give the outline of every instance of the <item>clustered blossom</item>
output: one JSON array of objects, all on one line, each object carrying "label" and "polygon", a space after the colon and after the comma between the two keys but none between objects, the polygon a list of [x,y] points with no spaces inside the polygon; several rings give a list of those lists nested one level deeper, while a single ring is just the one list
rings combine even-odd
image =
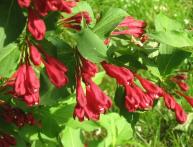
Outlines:
[{"label": "clustered blossom", "polygon": [[142,36],[144,33],[144,28],[146,27],[146,23],[143,21],[134,19],[133,17],[129,16],[125,18],[112,33],[112,35],[130,35],[135,37],[138,38],[142,37]]},{"label": "clustered blossom", "polygon": [[39,80],[36,76],[36,75],[35,71],[34,71],[32,66],[27,64],[22,64],[20,66],[16,72],[11,78],[7,84],[8,86],[12,87],[13,90],[10,93],[14,95],[16,97],[22,99],[25,103],[26,101],[27,105],[31,106],[39,104],[39,94],[40,84]]},{"label": "clustered blossom", "polygon": [[[76,93],[76,97],[77,103],[75,107],[74,113],[74,117],[76,117],[81,121],[83,121],[85,118],[94,120],[98,120],[100,116],[100,114],[104,113],[112,106],[112,102],[110,98],[92,81],[92,79],[98,71],[96,64],[92,63],[92,62],[81,57],[81,59],[82,65],[78,71],[77,76]],[[81,84],[81,82],[82,80],[86,87],[86,93],[85,93]]]},{"label": "clustered blossom", "polygon": [[[68,79],[66,75],[67,69],[60,61],[55,58],[50,56],[44,51],[40,45],[37,46],[31,43],[27,39],[27,43],[29,47],[30,48],[25,49],[23,53],[24,57],[23,56],[24,60],[21,59],[21,63],[18,69],[8,81],[6,86],[12,87],[12,90],[8,93],[11,93],[14,97],[22,100],[29,106],[38,105],[40,102],[40,97],[39,93],[40,89],[40,82],[34,70],[35,66],[40,66],[42,62],[45,65],[47,74],[51,82],[58,88],[62,87],[68,83]],[[41,56],[41,51],[45,57],[44,61],[42,54]]]},{"label": "clustered blossom", "polygon": [[16,144],[16,140],[12,135],[5,133],[4,133],[0,135],[0,147],[9,147],[17,145]]},{"label": "clustered blossom", "polygon": [[44,38],[46,30],[46,26],[44,21],[43,18],[45,16],[50,12],[53,11],[62,11],[67,13],[71,13],[74,6],[76,6],[76,2],[78,2],[78,0],[73,0],[69,1],[65,0],[17,0],[20,7],[23,8],[27,8],[28,10],[28,30],[31,34],[36,40],[41,40]]},{"label": "clustered blossom", "polygon": [[88,12],[84,11],[83,11],[81,12],[80,12],[75,15],[68,18],[65,18],[61,20],[62,25],[67,28],[76,29],[74,30],[80,31],[81,29],[81,23],[83,20],[84,19],[86,24],[89,25],[92,21],[92,20]]},{"label": "clustered blossom", "polygon": [[1,114],[4,120],[8,123],[14,123],[16,126],[21,128],[22,127],[27,124],[30,125],[35,125],[36,123],[36,119],[35,121],[34,117],[32,113],[26,113],[22,110],[18,108],[14,108],[8,105],[7,105],[3,107]]},{"label": "clustered blossom", "polygon": [[[163,97],[165,104],[167,108],[172,110],[175,112],[177,121],[180,123],[184,123],[187,119],[187,115],[180,105],[178,104],[173,96],[165,91],[160,87],[148,80],[143,78],[139,75],[138,74],[134,74],[128,69],[123,67],[119,67],[115,65],[104,62],[102,62],[102,65],[106,72],[109,76],[116,79],[117,83],[125,87],[125,105],[126,109],[130,112],[133,112],[137,110],[143,110],[148,109],[152,107],[154,103],[154,100],[158,99],[159,97]],[[189,102],[192,106],[193,102],[192,98],[186,96],[181,93],[177,92],[182,96],[185,97],[188,102]],[[136,84],[134,78],[138,79],[143,89]]]},{"label": "clustered blossom", "polygon": [[[112,33],[111,31],[111,36],[109,37],[113,36],[122,35],[134,36],[133,37],[138,38],[142,41],[140,42],[146,42],[144,41],[148,40],[148,36],[145,33],[146,24],[145,22],[141,20],[137,20],[133,17],[131,16],[127,16],[115,29],[115,31],[114,29]],[[110,38],[108,38],[104,40],[104,44],[107,45],[109,45],[110,41]]]}]

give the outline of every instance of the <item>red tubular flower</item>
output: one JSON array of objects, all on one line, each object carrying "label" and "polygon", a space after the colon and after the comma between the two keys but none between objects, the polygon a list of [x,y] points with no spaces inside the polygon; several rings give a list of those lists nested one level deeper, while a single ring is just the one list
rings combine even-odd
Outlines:
[{"label": "red tubular flower", "polygon": [[41,55],[39,51],[38,50],[34,45],[30,44],[29,46],[30,52],[30,58],[34,65],[40,66],[39,65],[41,64]]},{"label": "red tubular flower", "polygon": [[82,63],[81,74],[84,82],[89,83],[89,81],[90,81],[92,77],[94,77],[97,72],[98,72],[98,68],[97,68],[96,64],[95,64],[90,61],[83,58],[81,58]]},{"label": "red tubular flower", "polygon": [[62,20],[63,26],[69,28],[77,30],[80,30],[81,28],[81,26],[80,25],[83,19],[85,20],[87,25],[89,25],[92,21],[92,20],[88,12],[84,11],[82,12],[81,12],[69,18],[63,19]]},{"label": "red tubular flower", "polygon": [[40,82],[38,78],[37,78],[35,73],[32,67],[30,66],[27,67],[26,78],[26,83],[25,81],[26,86],[27,94],[34,94],[39,92],[40,86]]},{"label": "red tubular flower", "polygon": [[186,99],[186,100],[193,108],[193,97],[185,95],[185,94],[179,91],[177,91],[178,94]]},{"label": "red tubular flower", "polygon": [[46,27],[44,21],[40,18],[38,16],[35,11],[34,11],[31,9],[29,9],[28,24],[28,30],[36,40],[42,40],[44,38],[46,30]]},{"label": "red tubular flower", "polygon": [[[16,139],[12,136],[8,134],[4,134],[3,137],[6,142],[10,145],[16,145]],[[5,147],[6,147],[6,146],[5,145]]]},{"label": "red tubular flower", "polygon": [[17,0],[18,3],[21,8],[28,8],[30,6],[31,0]]},{"label": "red tubular flower", "polygon": [[165,104],[166,105],[168,109],[174,110],[176,106],[176,101],[173,96],[167,93],[164,93],[163,96]]},{"label": "red tubular flower", "polygon": [[131,86],[128,85],[124,88],[126,88],[125,105],[126,109],[130,112],[132,112],[136,111],[136,110],[139,106],[140,101],[140,97],[139,96],[136,92]]},{"label": "red tubular flower", "polygon": [[45,0],[32,0],[33,2],[34,7],[36,11],[37,13],[38,11],[38,14],[42,16],[46,16],[48,14],[47,1]]},{"label": "red tubular flower", "polygon": [[102,65],[106,72],[110,77],[115,78],[120,85],[126,85],[132,83],[134,81],[134,77],[132,72],[128,69],[123,67],[119,67],[115,65],[106,63],[107,62],[102,62]]},{"label": "red tubular flower", "polygon": [[186,92],[187,91],[189,90],[189,87],[187,83],[180,81],[182,82],[179,82],[177,83],[181,90]]},{"label": "red tubular flower", "polygon": [[176,118],[179,123],[183,123],[186,122],[187,118],[187,114],[185,112],[181,107],[180,105],[176,103],[175,110]]},{"label": "red tubular flower", "polygon": [[113,35],[131,35],[137,38],[140,38],[144,33],[144,29],[146,26],[145,22],[140,20],[136,20],[132,17],[128,16],[130,17],[127,17],[118,25],[117,30],[113,31],[112,34]]},{"label": "red tubular flower", "polygon": [[136,74],[135,76],[140,82],[143,87],[148,93],[153,94],[157,97],[162,96],[163,95],[163,91],[162,88],[161,88],[158,86],[152,83],[151,81],[147,80]]},{"label": "red tubular flower", "polygon": [[46,68],[46,71],[51,82],[58,88],[59,88],[67,84],[68,83],[68,79],[66,75],[65,75],[67,71],[67,69],[61,62],[54,58],[48,55],[46,55],[46,60],[47,62],[44,61],[44,64]]},{"label": "red tubular flower", "polygon": [[91,81],[88,86],[87,84],[86,87],[86,94],[87,102],[87,106],[91,113],[92,115],[92,113],[98,115],[102,114],[100,113],[104,113],[112,106],[112,102],[110,98],[98,87],[95,83]]},{"label": "red tubular flower", "polygon": [[14,73],[15,80],[14,87],[14,91],[16,95],[21,96],[25,94],[26,92],[25,82],[26,74],[26,65],[24,64],[20,66],[16,73],[15,75]]}]

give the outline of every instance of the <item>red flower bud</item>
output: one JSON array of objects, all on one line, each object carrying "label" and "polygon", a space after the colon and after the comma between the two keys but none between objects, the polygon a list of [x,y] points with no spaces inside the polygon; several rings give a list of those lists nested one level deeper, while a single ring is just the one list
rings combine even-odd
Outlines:
[{"label": "red flower bud", "polygon": [[144,28],[146,27],[146,23],[145,22],[140,20],[136,20],[132,17],[128,16],[130,17],[126,17],[118,26],[116,30],[112,32],[112,35],[131,35],[137,38],[140,38],[144,33]]},{"label": "red flower bud", "polygon": [[181,90],[184,91],[188,91],[189,89],[189,87],[187,83],[180,81],[182,82],[179,82],[177,83]]},{"label": "red flower bud", "polygon": [[17,0],[18,3],[21,8],[28,8],[30,6],[31,0]]},{"label": "red flower bud", "polygon": [[176,118],[179,123],[184,123],[187,119],[187,115],[183,109],[182,109],[180,105],[176,103],[175,110]]},{"label": "red flower bud", "polygon": [[34,45],[30,44],[29,46],[30,52],[30,58],[34,65],[38,65],[37,66],[41,64],[41,55],[39,51],[38,50]]},{"label": "red flower bud", "polygon": [[97,65],[88,60],[87,60],[83,58],[81,58],[82,63],[81,74],[84,82],[89,83],[89,82],[91,79],[91,78],[95,76],[95,75],[98,71]]},{"label": "red flower bud", "polygon": [[158,86],[152,83],[151,81],[147,80],[136,74],[135,76],[140,82],[143,87],[148,93],[155,94],[159,96],[162,96],[163,94],[163,90]]},{"label": "red flower bud", "polygon": [[15,80],[14,90],[16,94],[16,95],[21,96],[25,94],[26,92],[25,84],[26,72],[26,65],[24,64],[22,65],[21,65],[15,75],[16,79]]},{"label": "red flower bud", "polygon": [[173,98],[174,97],[169,94],[165,93],[164,92],[163,97],[165,102],[165,106],[166,105],[168,109],[174,110],[176,106],[176,100]]},{"label": "red flower bud", "polygon": [[120,85],[126,85],[132,83],[134,79],[133,73],[128,69],[123,67],[119,67],[115,65],[106,63],[107,62],[102,62],[102,65],[105,70],[107,74],[113,78],[115,78]]},{"label": "red flower bud", "polygon": [[42,40],[44,38],[46,30],[46,27],[44,21],[40,18],[38,16],[35,11],[34,11],[31,9],[29,9],[28,24],[28,30],[36,40]]}]

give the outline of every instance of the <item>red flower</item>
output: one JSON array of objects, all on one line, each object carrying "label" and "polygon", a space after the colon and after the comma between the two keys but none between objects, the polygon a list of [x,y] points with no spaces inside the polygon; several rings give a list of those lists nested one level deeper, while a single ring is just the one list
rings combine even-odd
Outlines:
[{"label": "red flower", "polygon": [[186,99],[186,100],[193,108],[193,97],[189,96],[186,95],[179,91],[177,91],[178,94]]},{"label": "red flower", "polygon": [[38,65],[37,66],[41,64],[41,55],[37,48],[35,48],[37,47],[31,44],[29,45],[30,53],[30,58],[34,65]]},{"label": "red flower", "polygon": [[100,116],[100,114],[104,113],[112,106],[112,102],[110,98],[106,95],[103,92],[94,82],[90,81],[89,85],[86,85],[86,96],[84,95],[83,90],[81,90],[79,89],[82,88],[80,85],[77,85],[79,88],[77,88],[77,96],[81,96],[81,100],[80,97],[77,97],[77,104],[74,111],[74,117],[78,117],[79,120],[82,121],[84,120],[84,118],[95,120],[98,120]]},{"label": "red flower", "polygon": [[29,31],[36,40],[42,40],[44,38],[46,30],[46,27],[44,21],[40,18],[38,16],[35,11],[34,11],[31,9],[29,9],[28,24],[28,29]]},{"label": "red flower", "polygon": [[146,26],[145,22],[140,20],[136,20],[132,17],[128,16],[130,17],[126,17],[118,26],[116,30],[112,32],[112,35],[131,35],[135,37],[140,38],[144,33],[144,29]]},{"label": "red flower", "polygon": [[30,6],[31,0],[17,0],[18,3],[21,8],[28,8]]},{"label": "red flower", "polygon": [[135,76],[140,82],[143,87],[148,93],[153,94],[157,97],[162,96],[163,95],[163,91],[162,88],[161,88],[155,84],[154,85],[151,81],[147,80],[136,74]]},{"label": "red flower", "polygon": [[26,65],[24,64],[22,65],[21,65],[16,73],[13,77],[15,78],[14,89],[14,93],[15,91],[16,95],[21,96],[25,94],[26,92],[25,82],[26,74]]},{"label": "red flower", "polygon": [[115,78],[120,85],[126,85],[132,83],[134,79],[133,73],[128,69],[123,67],[119,67],[115,65],[106,63],[107,62],[102,62],[102,65],[105,70],[107,74],[113,78]]},{"label": "red flower", "polygon": [[80,26],[83,19],[85,20],[87,25],[91,23],[92,21],[92,20],[88,12],[84,11],[82,12],[81,12],[69,18],[63,19],[62,18],[62,23],[64,27],[71,28],[71,29],[80,30],[81,28],[81,26]]},{"label": "red flower", "polygon": [[81,58],[82,63],[81,74],[84,82],[89,83],[89,81],[90,81],[92,77],[94,77],[97,72],[98,72],[98,68],[97,68],[96,64],[95,64],[90,61],[83,58]]},{"label": "red flower", "polygon": [[187,118],[187,114],[185,112],[181,107],[180,105],[176,103],[175,110],[176,118],[179,123],[183,123],[186,122]]},{"label": "red flower", "polygon": [[68,79],[66,75],[65,75],[67,71],[67,69],[61,62],[54,58],[50,56],[46,55],[46,61],[48,62],[44,62],[45,68],[46,66],[46,71],[50,80],[55,86],[59,88],[67,84],[68,83]]},{"label": "red flower", "polygon": [[176,106],[176,101],[173,96],[167,93],[164,93],[163,96],[165,104],[166,105],[168,109],[174,110]]}]

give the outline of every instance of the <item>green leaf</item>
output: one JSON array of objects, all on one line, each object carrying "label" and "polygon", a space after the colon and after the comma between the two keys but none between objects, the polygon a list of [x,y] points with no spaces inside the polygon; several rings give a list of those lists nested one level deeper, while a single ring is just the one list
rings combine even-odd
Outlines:
[{"label": "green leaf", "polygon": [[171,46],[173,47],[180,48],[183,50],[187,50],[188,51],[193,52],[193,49],[189,50],[185,48],[182,47],[188,47],[193,46],[193,38],[191,38],[189,37],[187,32],[170,31],[160,31],[162,32],[157,32],[150,34],[151,37],[160,42]]},{"label": "green leaf", "polygon": [[171,19],[163,14],[161,12],[160,14],[156,16],[155,21],[155,23],[156,31],[160,32],[158,31],[164,31],[166,30],[170,31],[174,30],[178,31],[183,30],[183,28],[182,24],[181,24],[175,20]]},{"label": "green leaf", "polygon": [[124,18],[124,17],[128,15],[124,10],[117,8],[112,8],[106,12],[102,18],[97,24],[94,29],[94,32],[98,34],[100,36],[104,38],[108,37],[109,35],[117,26]]},{"label": "green leaf", "polygon": [[18,65],[18,63],[20,56],[20,51],[17,46],[16,44],[12,43],[5,47],[0,49],[0,76],[5,77],[10,77],[15,71]]},{"label": "green leaf", "polygon": [[84,147],[84,145],[81,140],[81,133],[80,129],[75,129],[68,127],[67,127],[60,133],[59,137],[60,135],[61,142],[64,147]]},{"label": "green leaf", "polygon": [[160,73],[162,76],[165,75],[169,74],[182,63],[183,60],[190,56],[190,53],[187,52],[174,49],[174,48],[164,44],[161,44],[159,48],[159,53],[160,53],[157,59],[157,62]]},{"label": "green leaf", "polygon": [[81,55],[85,58],[90,60],[95,63],[99,63],[107,58],[106,51],[107,53],[107,48],[104,44],[103,40],[102,40],[94,33],[89,29],[85,29],[79,34],[78,39],[78,49]]},{"label": "green leaf", "polygon": [[130,124],[127,122],[125,118],[120,116],[116,113],[109,113],[111,114],[102,115],[99,122],[101,126],[105,128],[107,131],[107,136],[104,140],[103,142],[99,143],[99,147],[108,146],[114,146],[118,145],[123,144],[129,141],[129,139],[131,139],[133,135],[133,131]]},{"label": "green leaf", "polygon": [[17,1],[13,0],[1,0],[0,3],[0,48],[1,48],[12,42],[16,40],[22,31],[25,25],[25,19],[22,13],[22,11],[19,7],[17,3]]},{"label": "green leaf", "polygon": [[92,131],[100,127],[101,126],[97,123],[93,121],[87,120],[86,120],[82,122],[81,122],[77,120],[74,120],[73,118],[71,119],[70,119],[66,125],[66,126],[76,129],[82,129],[86,131]]}]

